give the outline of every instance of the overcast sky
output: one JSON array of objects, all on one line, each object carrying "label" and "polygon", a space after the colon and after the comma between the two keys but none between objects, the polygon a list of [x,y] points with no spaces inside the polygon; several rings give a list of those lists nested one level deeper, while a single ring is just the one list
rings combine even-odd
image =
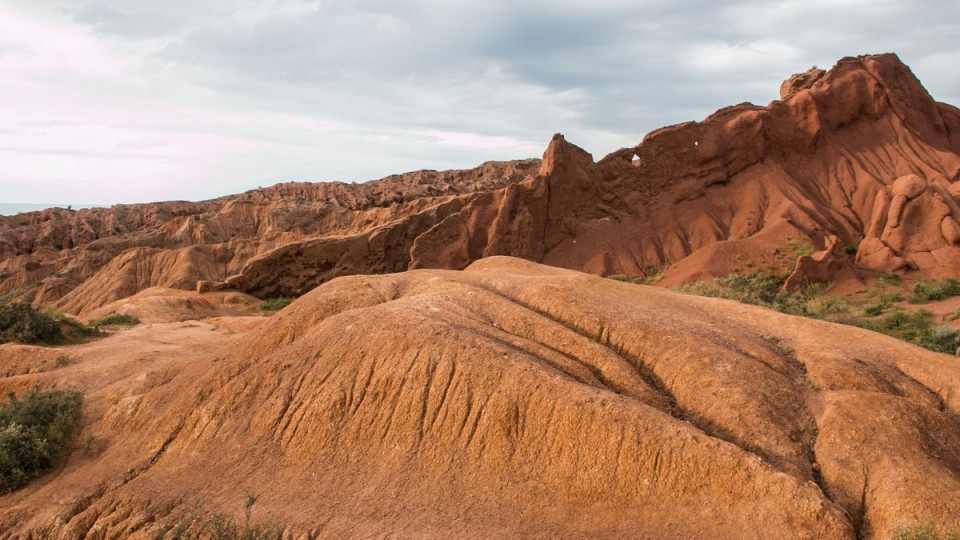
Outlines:
[{"label": "overcast sky", "polygon": [[777,98],[780,81],[813,65],[827,69],[843,56],[896,51],[938,100],[960,105],[960,2],[868,0],[733,1],[543,0],[4,0],[0,8],[0,203],[120,203],[177,199],[200,200],[285,181],[363,181],[410,170],[468,168],[489,160],[539,157],[555,131],[599,157],[639,142],[647,131],[666,125],[701,119],[720,107],[747,101],[763,105]]}]

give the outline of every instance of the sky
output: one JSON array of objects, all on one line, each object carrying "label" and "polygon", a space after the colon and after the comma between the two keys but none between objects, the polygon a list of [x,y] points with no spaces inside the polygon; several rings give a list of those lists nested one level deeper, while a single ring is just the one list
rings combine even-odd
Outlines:
[{"label": "sky", "polygon": [[960,2],[865,0],[735,1],[675,0],[132,0],[4,0],[0,6],[0,203],[108,204],[168,200],[202,200],[286,181],[365,181],[411,170],[469,168],[486,161],[539,157],[555,132],[599,157],[619,148],[636,145],[646,133],[661,126],[702,119],[721,107],[747,101],[764,105],[777,98],[780,81],[813,66],[828,68],[844,56],[896,51],[937,100],[960,106]]}]

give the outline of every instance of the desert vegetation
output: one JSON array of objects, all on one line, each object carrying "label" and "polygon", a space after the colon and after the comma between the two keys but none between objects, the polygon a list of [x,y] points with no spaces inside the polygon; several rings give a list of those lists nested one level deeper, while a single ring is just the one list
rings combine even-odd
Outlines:
[{"label": "desert vegetation", "polygon": [[14,341],[27,344],[40,342],[53,343],[63,341],[64,335],[57,320],[47,314],[39,312],[30,305],[25,303],[8,303],[0,306],[0,343]]},{"label": "desert vegetation", "polygon": [[84,324],[55,310],[39,310],[27,303],[13,302],[0,305],[0,343],[13,342],[28,344],[56,345],[82,342],[90,339],[107,335],[101,328],[109,326],[137,325],[140,321],[137,317],[123,314],[111,313],[88,324]]},{"label": "desert vegetation", "polygon": [[259,309],[264,312],[275,312],[281,310],[293,302],[294,298],[289,296],[279,296],[265,299]]},{"label": "desert vegetation", "polygon": [[958,540],[958,535],[954,532],[940,532],[937,528],[930,524],[922,524],[906,527],[902,526],[897,528],[893,537],[894,540]]},{"label": "desert vegetation", "polygon": [[90,326],[97,328],[104,326],[130,326],[139,324],[140,320],[136,316],[111,312],[105,316],[90,323]]},{"label": "desert vegetation", "polygon": [[251,525],[251,519],[252,509],[257,500],[257,496],[248,494],[244,502],[244,516],[243,523],[239,524],[235,519],[222,513],[217,512],[205,517],[204,505],[200,502],[191,504],[186,511],[188,518],[173,525],[166,525],[156,536],[157,540],[190,540],[202,538],[210,538],[214,540],[273,540],[279,537],[281,528],[274,524]]},{"label": "desert vegetation", "polygon": [[43,391],[34,389],[19,397],[9,392],[6,402],[0,403],[0,493],[8,493],[20,488],[32,479],[44,473],[56,463],[71,437],[80,418],[82,399],[80,393],[75,391],[47,390]]},{"label": "desert vegetation", "polygon": [[921,281],[914,284],[908,300],[911,304],[921,304],[943,300],[955,296],[960,296],[960,281],[952,278],[947,278],[941,281]]},{"label": "desert vegetation", "polygon": [[[814,284],[794,293],[783,288],[786,277],[781,274],[757,271],[745,274],[733,274],[716,279],[712,285],[701,282],[677,288],[681,291],[702,296],[718,297],[766,307],[785,313],[860,327],[895,337],[938,352],[954,354],[960,346],[960,331],[935,323],[933,314],[926,309],[908,310],[892,304],[902,301],[900,293],[886,293],[886,285],[900,285],[900,276],[883,275],[878,278],[878,288],[872,296],[879,300],[870,305],[843,297],[827,295],[825,285]],[[942,282],[922,282],[915,285],[910,297],[910,303],[923,303],[960,294],[960,284],[948,278]]]}]

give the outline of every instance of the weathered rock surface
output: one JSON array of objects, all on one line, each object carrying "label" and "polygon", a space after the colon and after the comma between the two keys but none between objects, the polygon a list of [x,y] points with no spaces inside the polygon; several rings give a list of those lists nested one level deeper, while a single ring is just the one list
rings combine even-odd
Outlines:
[{"label": "weathered rock surface", "polygon": [[397,272],[412,268],[462,268],[484,256],[509,255],[597,274],[647,275],[663,271],[663,286],[774,264],[789,272],[794,263],[778,256],[790,243],[808,243],[821,252],[828,237],[856,249],[853,275],[893,271],[919,272],[916,277],[955,276],[960,268],[960,109],[936,102],[894,54],[843,59],[828,72],[813,70],[784,82],[783,98],[765,107],[743,104],[723,109],[703,120],[651,131],[638,146],[619,150],[599,160],[557,135],[540,161],[490,163],[470,171],[412,173],[365,184],[287,184],[203,203],[172,203],[76,212],[50,211],[0,219],[0,291],[81,314],[153,286],[208,290],[234,289],[259,296],[300,294],[339,275]]},{"label": "weathered rock surface", "polygon": [[803,73],[793,75],[782,83],[780,89],[780,95],[781,99],[785,99],[798,92],[810,88],[828,73],[824,70],[814,67]]},{"label": "weathered rock surface", "polygon": [[[860,329],[789,316],[756,307],[623,283],[510,258],[494,257],[474,263],[465,271],[421,270],[389,275],[340,277],[310,292],[273,317],[144,324],[99,342],[64,349],[72,364],[55,370],[0,378],[0,390],[52,383],[85,391],[85,429],[103,448],[93,455],[76,448],[65,465],[22,491],[0,498],[0,536],[152,538],[165,526],[193,523],[197,509],[240,517],[246,494],[258,494],[253,521],[282,523],[288,537],[453,536],[458,537],[889,538],[898,527],[927,522],[958,530],[960,518],[960,360]],[[23,352],[0,345],[0,360]]]}]

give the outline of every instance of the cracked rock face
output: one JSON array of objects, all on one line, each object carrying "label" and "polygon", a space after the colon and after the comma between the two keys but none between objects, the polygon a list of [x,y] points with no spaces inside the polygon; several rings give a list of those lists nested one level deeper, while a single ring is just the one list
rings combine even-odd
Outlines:
[{"label": "cracked rock face", "polygon": [[[283,524],[289,537],[399,536],[548,537],[887,538],[901,525],[932,523],[957,530],[960,521],[960,360],[859,329],[789,316],[752,306],[623,283],[504,257],[475,262],[464,271],[420,270],[391,275],[346,277],[324,284],[270,319],[222,319],[138,327],[109,341],[72,348],[75,363],[55,371],[0,380],[0,389],[55,380],[85,389],[88,428],[105,442],[103,451],[93,457],[76,451],[65,465],[27,490],[1,499],[0,528],[12,535],[40,534],[67,537],[153,537],[167,523],[189,523],[192,507],[238,515],[245,493],[258,494],[254,518]],[[119,343],[143,343],[151,355],[151,374],[128,368],[137,351],[109,352]]]},{"label": "cracked rock face", "polygon": [[950,184],[935,176],[933,182],[914,174],[899,177],[877,194],[871,220],[857,256],[856,265],[862,268],[879,272],[889,272],[907,269],[914,270],[941,267],[951,267],[960,238],[960,206],[950,188]]}]

